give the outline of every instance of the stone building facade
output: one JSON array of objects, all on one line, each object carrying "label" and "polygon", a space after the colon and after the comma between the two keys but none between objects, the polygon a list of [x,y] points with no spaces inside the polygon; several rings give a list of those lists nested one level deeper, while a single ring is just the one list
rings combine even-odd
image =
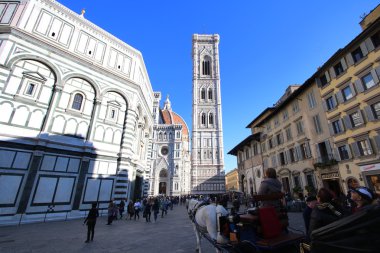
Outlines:
[{"label": "stone building facade", "polygon": [[[275,168],[286,192],[293,193],[306,193],[310,190],[322,187],[328,188],[336,193],[337,197],[346,193],[350,182],[355,181],[380,193],[380,81],[379,49],[380,45],[380,4],[361,20],[362,32],[343,48],[339,50],[331,57],[307,80],[300,87],[290,86],[285,93],[275,105],[266,109],[248,125],[252,134],[260,133],[261,148],[260,152],[264,169],[270,167]],[[246,150],[252,149],[250,144],[243,141],[229,152],[237,157],[238,165],[243,168],[239,174],[240,179],[248,167],[246,164],[250,159],[251,152]]]},{"label": "stone building facade", "polygon": [[97,201],[101,209],[105,208],[110,199],[132,199],[142,195],[145,173],[149,172],[151,144],[154,123],[152,115],[154,95],[141,53],[135,49],[85,19],[83,15],[78,15],[57,2],[50,0],[40,0],[30,1],[21,1],[1,1],[0,6],[0,196],[0,223],[8,223],[29,222],[44,219],[48,209],[47,219],[62,219],[82,216],[92,202]]}]

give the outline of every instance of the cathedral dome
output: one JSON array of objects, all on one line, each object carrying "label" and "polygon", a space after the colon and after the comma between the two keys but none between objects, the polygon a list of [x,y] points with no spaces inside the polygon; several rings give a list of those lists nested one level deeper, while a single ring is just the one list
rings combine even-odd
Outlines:
[{"label": "cathedral dome", "polygon": [[187,126],[185,122],[182,118],[181,116],[174,112],[170,109],[163,109],[162,111],[161,109],[162,123],[165,124],[178,124],[182,125],[182,134],[184,138],[188,138],[189,134],[189,131]]}]

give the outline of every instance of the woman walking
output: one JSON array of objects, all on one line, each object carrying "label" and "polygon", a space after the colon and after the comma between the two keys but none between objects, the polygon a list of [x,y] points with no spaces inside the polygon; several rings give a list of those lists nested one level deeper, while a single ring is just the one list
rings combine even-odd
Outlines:
[{"label": "woman walking", "polygon": [[151,200],[148,200],[146,203],[144,210],[144,215],[146,219],[146,222],[150,222],[151,212],[152,205]]},{"label": "woman walking", "polygon": [[98,209],[96,208],[97,204],[96,203],[92,203],[92,207],[89,212],[84,222],[84,224],[87,224],[87,240],[84,242],[87,243],[90,241],[90,234],[91,236],[91,240],[92,242],[94,238],[94,234],[97,217],[99,216]]},{"label": "woman walking", "polygon": [[155,198],[154,201],[152,208],[154,216],[154,222],[156,222],[158,214],[159,214],[159,210],[160,206],[158,198]]},{"label": "woman walking", "polygon": [[115,210],[114,205],[115,205],[112,200],[109,202],[108,211],[108,221],[106,225],[111,225],[114,217],[114,214]]},{"label": "woman walking", "polygon": [[[129,215],[129,217],[130,221],[134,215],[134,205],[133,201],[130,200],[127,207],[127,211]],[[126,218],[127,220],[128,218],[128,217]]]}]

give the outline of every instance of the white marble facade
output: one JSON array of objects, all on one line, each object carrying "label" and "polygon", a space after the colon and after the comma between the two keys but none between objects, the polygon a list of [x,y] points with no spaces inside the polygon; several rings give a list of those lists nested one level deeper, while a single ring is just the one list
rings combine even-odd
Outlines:
[{"label": "white marble facade", "polygon": [[183,118],[173,111],[169,97],[166,98],[163,108],[160,108],[161,92],[155,92],[155,98],[153,110],[153,114],[155,121],[154,128],[151,167],[149,178],[149,195],[158,196],[156,195],[175,196],[185,195],[191,193],[190,184],[191,177],[190,170],[191,165],[190,154],[189,129]]},{"label": "white marble facade", "polygon": [[[47,219],[58,219],[78,217],[95,201],[99,202],[101,208],[105,208],[109,199],[133,198],[141,196],[143,192],[143,179],[150,166],[150,150],[154,121],[152,116],[154,95],[141,53],[117,38],[55,1],[51,0],[0,1],[0,220],[0,224],[7,224]],[[49,207],[54,206],[54,212],[45,214]]]},{"label": "white marble facade", "polygon": [[193,119],[192,134],[192,152],[191,164],[192,168],[191,175],[192,193],[197,194],[202,194],[221,193],[225,192],[224,162],[223,153],[223,138],[220,77],[219,68],[219,35],[193,34],[193,50],[192,54],[193,62],[193,111],[192,115]]}]

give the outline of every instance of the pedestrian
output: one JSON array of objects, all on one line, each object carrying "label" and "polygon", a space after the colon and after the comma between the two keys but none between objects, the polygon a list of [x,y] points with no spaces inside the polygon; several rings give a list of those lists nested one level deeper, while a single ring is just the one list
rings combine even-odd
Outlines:
[{"label": "pedestrian", "polygon": [[112,214],[113,218],[111,219],[116,220],[117,220],[117,216],[119,212],[118,206],[114,201],[113,208],[113,216]]},{"label": "pedestrian", "polygon": [[120,219],[124,218],[123,217],[123,213],[125,208],[125,203],[123,199],[122,199],[119,204],[119,209]]},{"label": "pedestrian", "polygon": [[144,211],[144,215],[146,219],[146,222],[150,222],[151,220],[150,221],[151,216],[151,212],[152,204],[150,200],[148,200],[145,205]]},{"label": "pedestrian", "polygon": [[352,191],[359,187],[360,187],[360,185],[358,181],[354,178],[350,178],[348,181],[348,191],[346,195],[346,201],[345,205],[346,211],[350,213],[354,213],[356,210],[356,206],[357,208],[355,201],[353,201],[351,195],[352,197]]},{"label": "pedestrian", "polygon": [[[259,188],[258,195],[268,195],[276,193],[281,193],[282,189],[282,183],[277,179],[276,170],[273,168],[267,168],[265,171],[265,177],[263,181],[261,183]],[[275,201],[261,201],[261,205],[264,206],[270,206],[279,207],[282,205],[281,201],[277,200],[273,200]]]},{"label": "pedestrian", "polygon": [[374,195],[373,191],[366,187],[358,187],[356,188],[351,190],[351,199],[354,203],[355,202],[356,207],[354,211],[356,212],[370,208],[376,198],[375,197],[375,193]]},{"label": "pedestrian", "polygon": [[240,206],[240,202],[237,195],[236,197],[235,195],[235,198],[232,203],[234,210],[236,213],[239,212]]},{"label": "pedestrian", "polygon": [[318,202],[312,211],[310,220],[309,231],[309,235],[315,230],[319,228],[327,225],[342,218],[343,214],[342,208],[336,204],[333,200],[333,193],[326,188],[322,188],[318,191],[317,198]]},{"label": "pedestrian", "polygon": [[[127,207],[127,211],[129,215],[129,217],[130,221],[134,215],[134,205],[133,201],[130,200]],[[128,217],[126,218],[127,220],[128,218]]]},{"label": "pedestrian", "polygon": [[140,204],[139,200],[137,200],[134,205],[134,219],[135,221],[137,216],[138,219],[139,221],[139,213],[141,209],[141,202]]},{"label": "pedestrian", "polygon": [[156,222],[159,211],[160,206],[158,198],[155,198],[154,201],[152,208],[154,216],[154,222]]},{"label": "pedestrian", "polygon": [[108,211],[108,220],[106,225],[111,225],[113,221],[114,215],[114,204],[112,200],[109,203],[107,211]]},{"label": "pedestrian", "polygon": [[165,208],[165,204],[166,206],[165,201],[165,200],[163,197],[160,202],[161,216],[161,218],[164,218]]},{"label": "pedestrian", "polygon": [[[317,198],[314,196],[308,196],[306,199],[306,207],[303,212],[303,217],[306,230],[306,235],[309,235],[309,228],[311,216],[312,211],[315,207],[318,202],[317,203]],[[309,241],[309,238],[308,239]]]},{"label": "pedestrian", "polygon": [[87,240],[84,242],[87,243],[90,241],[90,234],[91,236],[91,241],[93,241],[94,237],[95,227],[97,218],[99,215],[99,213],[97,207],[97,203],[92,203],[92,207],[89,212],[83,224],[86,224],[87,226]]}]

